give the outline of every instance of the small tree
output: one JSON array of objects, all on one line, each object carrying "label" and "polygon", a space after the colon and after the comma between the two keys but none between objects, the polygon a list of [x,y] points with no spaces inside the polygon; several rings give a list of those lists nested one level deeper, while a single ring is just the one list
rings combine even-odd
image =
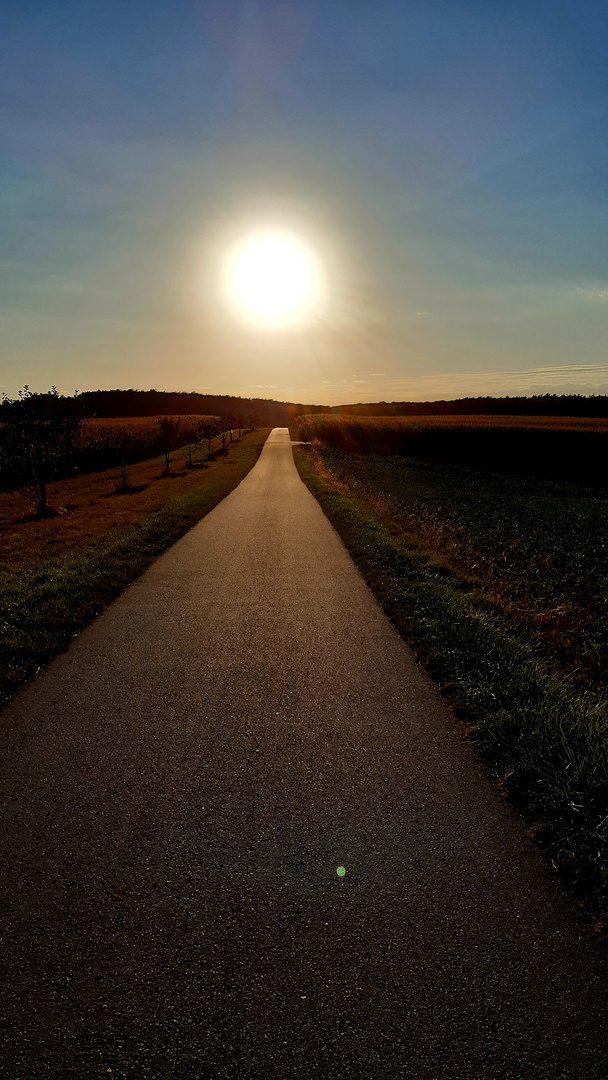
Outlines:
[{"label": "small tree", "polygon": [[4,456],[8,455],[14,464],[16,474],[22,472],[34,489],[38,516],[44,516],[49,513],[47,501],[47,483],[60,471],[72,465],[76,450],[76,441],[81,421],[65,400],[60,398],[55,385],[47,394],[36,394],[26,384],[19,394],[19,400],[11,401],[4,395],[1,410]]},{"label": "small tree", "polygon": [[219,417],[207,417],[200,421],[198,429],[200,434],[200,438],[206,439],[208,443],[208,461],[212,456],[212,450],[211,445],[213,438],[222,433],[222,423]]},{"label": "small tree", "polygon": [[170,454],[180,446],[180,434],[181,422],[179,417],[167,416],[158,417],[159,438],[161,451],[164,455],[165,461],[166,474],[169,475],[170,463]]},{"label": "small tree", "polygon": [[192,451],[192,445],[197,445],[201,439],[199,422],[195,420],[187,420],[183,425],[181,439],[187,441],[188,457],[187,467],[193,468]]},{"label": "small tree", "polygon": [[126,491],[128,487],[127,476],[127,463],[132,460],[136,456],[140,446],[140,439],[136,430],[130,426],[120,425],[116,430],[114,436],[114,443],[120,457],[122,476],[122,488]]},{"label": "small tree", "polygon": [[226,432],[230,426],[230,417],[224,414],[219,418],[221,429],[220,433],[222,440],[222,450],[226,450]]},{"label": "small tree", "polygon": [[233,430],[235,426],[236,422],[236,417],[232,414],[225,414],[223,418],[224,426],[228,430],[230,435],[229,442],[232,443],[233,439]]}]

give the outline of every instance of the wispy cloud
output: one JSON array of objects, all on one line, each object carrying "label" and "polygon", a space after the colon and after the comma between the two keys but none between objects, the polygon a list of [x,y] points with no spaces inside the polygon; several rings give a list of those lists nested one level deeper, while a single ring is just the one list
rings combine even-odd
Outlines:
[{"label": "wispy cloud", "polygon": [[579,393],[583,394],[608,393],[608,364],[602,365],[572,365],[524,368],[508,371],[453,373],[414,376],[408,379],[387,378],[381,385],[371,379],[351,379],[336,383],[328,382],[315,386],[289,388],[293,397],[305,401],[319,401],[326,404],[342,404],[350,402],[378,400],[377,393],[381,386],[384,400],[410,400],[427,401],[482,396],[523,396],[548,393]]},{"label": "wispy cloud", "polygon": [[589,299],[604,301],[608,300],[608,288],[592,289],[586,289],[578,286],[576,293]]}]

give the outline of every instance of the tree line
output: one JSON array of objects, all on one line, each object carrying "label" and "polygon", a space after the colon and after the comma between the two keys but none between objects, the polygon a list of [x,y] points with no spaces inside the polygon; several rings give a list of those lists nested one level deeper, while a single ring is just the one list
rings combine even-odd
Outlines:
[{"label": "tree line", "polygon": [[311,414],[322,412],[332,415],[387,416],[440,416],[477,415],[516,416],[608,417],[608,395],[594,395],[586,396],[578,394],[567,395],[545,394],[528,396],[481,397],[421,402],[390,402],[362,403],[336,406],[325,409],[315,407],[305,411]]},{"label": "tree line", "polygon": [[[234,431],[261,426],[288,426],[305,415],[345,416],[500,415],[608,416],[608,397],[603,395],[536,395],[532,397],[466,398],[452,401],[372,403],[331,407],[304,405],[267,400],[173,392],[125,390],[93,391],[62,398],[54,386],[48,393],[35,393],[26,385],[15,401],[3,396],[0,408],[0,489],[9,490],[29,483],[34,487],[39,514],[47,513],[46,485],[52,479],[119,465],[127,488],[127,464],[163,454],[168,472],[171,452],[187,444],[189,460],[192,464],[192,447],[207,439],[210,455],[212,439],[221,435],[224,450]],[[133,425],[109,425],[103,437],[86,428],[86,421],[95,418],[156,418],[150,429],[137,431]]]},{"label": "tree line", "polygon": [[48,393],[34,393],[26,384],[15,401],[4,396],[0,408],[0,488],[7,491],[29,484],[33,489],[38,515],[48,514],[47,484],[54,479],[119,466],[124,490],[128,488],[127,465],[152,457],[164,455],[166,473],[170,468],[171,454],[181,447],[188,446],[188,465],[192,467],[192,448],[206,442],[210,459],[213,440],[221,436],[223,450],[237,436],[260,425],[256,413],[227,412],[222,415],[162,415],[141,420],[98,423],[87,417],[78,397],[62,398],[54,386]]},{"label": "tree line", "polygon": [[82,392],[78,398],[83,416],[110,417],[140,417],[164,414],[173,415],[257,415],[259,426],[269,427],[289,425],[295,417],[304,413],[324,410],[324,406],[306,405],[254,398],[247,398],[225,395],[207,395],[194,392],[176,392],[152,390],[116,389]]},{"label": "tree line", "polygon": [[469,415],[521,415],[608,417],[608,396],[604,395],[554,394],[495,397],[483,396],[421,402],[403,401],[346,404],[335,406],[282,402],[270,399],[251,399],[227,396],[207,395],[194,392],[166,392],[155,390],[116,390],[85,391],[79,398],[85,415],[103,417],[203,414],[256,413],[262,426],[289,426],[300,416],[314,414],[380,416]]}]

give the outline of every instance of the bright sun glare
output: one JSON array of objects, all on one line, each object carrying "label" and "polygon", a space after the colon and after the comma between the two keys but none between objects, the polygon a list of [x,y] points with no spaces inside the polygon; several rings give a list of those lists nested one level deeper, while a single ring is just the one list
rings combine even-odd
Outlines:
[{"label": "bright sun glare", "polygon": [[262,326],[283,326],[294,325],[311,313],[319,296],[320,286],[318,265],[313,255],[301,241],[286,234],[267,232],[251,236],[239,244],[228,259],[227,288],[228,297],[242,315]]}]

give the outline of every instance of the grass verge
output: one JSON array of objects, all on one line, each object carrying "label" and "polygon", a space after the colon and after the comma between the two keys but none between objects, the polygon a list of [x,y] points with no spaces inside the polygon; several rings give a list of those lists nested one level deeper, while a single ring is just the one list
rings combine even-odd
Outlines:
[{"label": "grass verge", "polygon": [[87,544],[80,525],[78,547],[63,555],[35,560],[0,571],[0,701],[7,702],[15,690],[69,645],[72,638],[149,566],[161,554],[181,537],[235,488],[255,464],[268,435],[268,428],[251,433],[231,446],[228,454],[219,456],[185,492],[168,498],[153,511],[145,513],[134,520],[117,523],[100,535],[95,530]]},{"label": "grass verge", "polygon": [[608,492],[448,464],[394,456],[338,452],[315,444],[314,455],[318,470],[362,501],[393,533],[445,566],[446,571],[485,599],[486,606],[504,618],[519,638],[525,638],[554,670],[586,690],[594,689],[608,698]]},{"label": "grass verge", "polygon": [[315,468],[315,457],[300,446],[294,451],[299,473],[342,538],[350,554],[385,611],[405,639],[414,645],[422,662],[467,725],[485,759],[497,777],[501,790],[523,815],[539,845],[574,894],[594,917],[597,931],[605,931],[608,924],[608,707],[598,696],[569,684],[547,667],[529,642],[522,641],[463,581],[452,575],[447,567],[394,534],[362,501]]}]

